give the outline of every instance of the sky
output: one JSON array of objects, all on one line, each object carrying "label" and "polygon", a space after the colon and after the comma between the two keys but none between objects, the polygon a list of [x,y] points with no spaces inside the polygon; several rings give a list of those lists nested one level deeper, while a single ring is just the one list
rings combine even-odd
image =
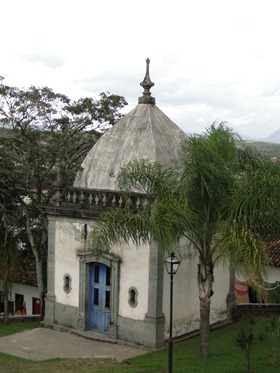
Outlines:
[{"label": "sky", "polygon": [[40,87],[46,86],[75,100],[84,97],[98,98],[99,92],[108,92],[124,96],[128,102],[127,113],[136,106],[143,90],[139,84],[143,81],[146,68],[146,58],[150,59],[150,76],[155,85],[151,90],[157,106],[172,120],[187,133],[201,133],[214,122],[225,122],[242,135],[264,139],[280,128],[280,23],[279,19],[280,5],[279,0],[137,0],[47,0],[2,0],[0,18],[1,51],[0,56],[0,73],[7,85],[27,88],[32,85]]}]

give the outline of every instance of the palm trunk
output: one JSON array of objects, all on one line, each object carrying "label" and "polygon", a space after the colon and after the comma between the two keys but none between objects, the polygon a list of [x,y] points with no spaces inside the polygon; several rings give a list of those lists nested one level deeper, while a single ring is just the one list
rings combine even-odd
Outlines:
[{"label": "palm trunk", "polygon": [[210,356],[209,355],[209,346],[210,326],[210,301],[206,302],[208,301],[205,299],[200,299],[200,352],[201,356],[206,357]]},{"label": "palm trunk", "polygon": [[210,299],[213,293],[212,289],[213,281],[213,268],[212,261],[206,264],[203,258],[200,257],[200,263],[198,266],[198,282],[199,288],[200,310],[200,352],[202,357],[209,357],[209,348],[210,326]]}]

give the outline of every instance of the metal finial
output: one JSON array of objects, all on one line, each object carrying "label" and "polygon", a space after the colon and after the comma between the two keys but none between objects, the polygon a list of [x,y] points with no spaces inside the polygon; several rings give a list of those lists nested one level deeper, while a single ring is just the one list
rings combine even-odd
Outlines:
[{"label": "metal finial", "polygon": [[151,95],[150,89],[154,86],[154,84],[151,80],[149,74],[149,68],[150,60],[148,57],[146,60],[146,73],[143,82],[139,84],[144,88],[143,96],[141,97],[139,97],[138,102],[141,103],[151,104],[155,104],[155,97],[154,99]]}]

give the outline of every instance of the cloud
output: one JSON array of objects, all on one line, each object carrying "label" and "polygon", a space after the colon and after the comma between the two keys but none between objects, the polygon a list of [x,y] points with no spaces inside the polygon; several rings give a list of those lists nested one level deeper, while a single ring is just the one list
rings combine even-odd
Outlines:
[{"label": "cloud", "polygon": [[41,64],[41,65],[51,69],[57,69],[61,68],[65,65],[66,61],[65,57],[61,55],[52,53],[42,52],[29,52],[25,53],[18,54],[18,58],[23,61],[26,62],[33,64],[33,63],[37,63]]},{"label": "cloud", "polygon": [[90,0],[52,0],[45,4],[36,0],[3,2],[0,30],[5,36],[2,41],[1,74],[7,78],[7,83],[21,87],[30,85],[47,86],[74,99],[82,97],[97,97],[100,92],[110,92],[124,96],[129,103],[127,112],[135,106],[143,90],[140,84],[145,74],[145,58],[151,58],[150,75],[155,85],[151,90],[157,104],[170,118],[187,132],[201,132],[214,121],[225,121],[245,133],[265,137],[280,128],[280,80],[279,75],[280,55],[277,46],[280,29],[278,0],[253,0],[229,2],[222,0],[173,1],[161,0],[160,9],[156,1],[143,0],[137,10],[130,0],[94,2]]}]

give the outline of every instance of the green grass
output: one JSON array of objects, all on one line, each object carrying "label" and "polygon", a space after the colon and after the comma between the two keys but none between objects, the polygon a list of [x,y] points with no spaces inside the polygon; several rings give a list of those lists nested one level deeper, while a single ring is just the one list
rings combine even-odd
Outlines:
[{"label": "green grass", "polygon": [[[239,329],[249,326],[247,321],[232,324],[211,332],[211,336],[210,347],[211,357],[205,359],[199,358],[199,341],[197,337],[178,343],[174,344],[173,357],[173,373],[246,373],[246,359],[245,355],[235,343],[234,340]],[[65,373],[79,372],[84,373],[94,372],[103,373],[156,373],[167,372],[168,357],[167,348],[163,348],[155,352],[151,352],[147,354],[134,358],[122,363],[115,363],[110,360],[78,359],[59,359],[37,362],[17,358],[0,353],[0,373],[42,373],[46,372]],[[280,372],[280,348],[277,349],[277,363],[274,369],[269,364],[269,346],[256,340],[252,350],[252,372],[257,373],[273,373]],[[15,331],[24,330],[24,323],[5,327],[0,324],[0,335],[10,334],[10,327]],[[257,335],[260,330],[264,329],[267,319],[258,319],[254,328]],[[38,326],[33,322],[33,326]]]},{"label": "green grass", "polygon": [[39,326],[39,322],[35,321],[32,321],[28,322],[9,322],[11,323],[7,326],[2,323],[0,323],[0,337],[6,336],[9,335],[27,330],[36,328]]}]

